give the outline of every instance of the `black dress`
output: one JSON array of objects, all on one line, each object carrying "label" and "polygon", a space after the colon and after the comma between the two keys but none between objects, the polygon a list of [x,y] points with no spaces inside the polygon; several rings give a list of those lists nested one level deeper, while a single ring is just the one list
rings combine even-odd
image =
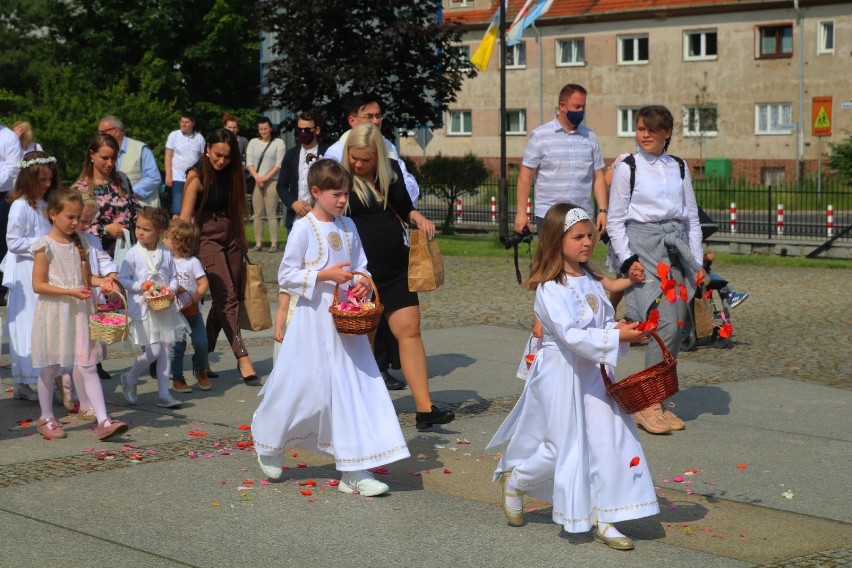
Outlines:
[{"label": "black dress", "polygon": [[404,307],[420,305],[417,294],[408,291],[408,264],[409,250],[406,231],[394,211],[403,219],[408,219],[410,213],[414,208],[405,187],[401,170],[395,160],[390,160],[393,171],[396,175],[396,181],[391,184],[388,193],[389,204],[387,207],[375,200],[368,205],[364,204],[353,190],[349,195],[349,215],[354,221],[364,248],[368,263],[368,268],[379,292],[381,302],[387,313]]}]

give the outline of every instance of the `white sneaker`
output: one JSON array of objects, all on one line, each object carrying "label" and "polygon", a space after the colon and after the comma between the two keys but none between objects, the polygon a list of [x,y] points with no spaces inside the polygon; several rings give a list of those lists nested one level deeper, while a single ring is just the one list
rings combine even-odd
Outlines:
[{"label": "white sneaker", "polygon": [[38,395],[36,391],[28,384],[19,383],[21,384],[15,384],[13,388],[13,399],[25,400],[33,402],[38,402]]},{"label": "white sneaker", "polygon": [[270,479],[277,480],[281,478],[283,473],[282,466],[283,468],[283,460],[281,456],[271,456],[258,454],[257,456],[260,467],[264,474]]},{"label": "white sneaker", "polygon": [[389,486],[383,482],[377,481],[369,471],[365,470],[351,472],[344,472],[338,487],[341,492],[352,494],[358,494],[369,497],[383,494],[389,492]]},{"label": "white sneaker", "polygon": [[121,373],[120,380],[124,398],[132,405],[136,405],[138,402],[137,386],[136,381],[131,381],[128,373]]}]

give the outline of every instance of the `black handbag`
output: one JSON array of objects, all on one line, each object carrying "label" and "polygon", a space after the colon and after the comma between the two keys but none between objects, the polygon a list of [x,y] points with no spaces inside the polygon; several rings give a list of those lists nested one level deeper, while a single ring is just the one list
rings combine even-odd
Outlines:
[{"label": "black handbag", "polygon": [[[247,194],[250,195],[252,194],[256,184],[254,177],[247,169],[246,172],[246,181],[245,185]],[[260,166],[263,160],[265,154],[271,144],[272,140],[271,140],[264,149],[259,159],[256,167],[256,171],[259,171]]]}]

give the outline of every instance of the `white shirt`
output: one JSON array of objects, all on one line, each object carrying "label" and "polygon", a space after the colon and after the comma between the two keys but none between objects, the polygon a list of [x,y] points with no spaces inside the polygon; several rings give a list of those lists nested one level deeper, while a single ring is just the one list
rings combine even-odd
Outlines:
[{"label": "white shirt", "polygon": [[677,162],[664,152],[660,157],[641,151],[635,155],[636,166],[634,190],[631,199],[630,190],[630,167],[623,163],[618,165],[613,175],[608,209],[607,230],[619,262],[622,263],[632,256],[626,232],[626,222],[658,222],[670,220],[681,220],[687,227],[690,248],[700,266],[703,257],[701,228],[698,222],[697,205],[691,181],[689,168],[685,166],[685,176],[681,180],[680,167]]},{"label": "white shirt", "polygon": [[193,131],[192,135],[188,136],[184,134],[181,130],[177,130],[170,133],[166,142],[166,149],[173,151],[172,162],[172,177],[173,181],[186,181],[186,171],[196,163],[204,152],[205,146],[204,138],[198,133]]},{"label": "white shirt", "polygon": [[189,302],[193,293],[194,295],[198,288],[197,279],[207,276],[199,259],[193,256],[180,258],[175,257],[174,260],[177,276],[178,285],[184,288],[185,292],[176,298],[180,307],[186,306]]},{"label": "white shirt", "polygon": [[298,199],[302,201],[308,201],[310,197],[310,190],[307,183],[307,174],[309,166],[306,162],[307,154],[311,153],[318,156],[318,143],[315,143],[311,148],[305,148],[303,144],[300,149],[299,164]]},{"label": "white shirt", "polygon": [[0,193],[5,193],[11,190],[14,186],[19,170],[17,163],[21,158],[22,154],[22,148],[18,137],[13,130],[4,126],[0,125]]}]

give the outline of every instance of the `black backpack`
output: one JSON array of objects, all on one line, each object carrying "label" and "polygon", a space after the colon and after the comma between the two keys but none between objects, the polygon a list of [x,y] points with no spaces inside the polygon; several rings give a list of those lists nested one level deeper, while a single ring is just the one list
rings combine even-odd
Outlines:
[{"label": "black backpack", "polygon": [[[631,154],[624,158],[623,163],[627,164],[630,169],[630,194],[631,200],[635,187],[635,179],[636,167],[635,156]],[[684,160],[676,156],[669,154],[669,157],[676,161],[679,165],[681,180],[685,179],[685,164]]]}]

